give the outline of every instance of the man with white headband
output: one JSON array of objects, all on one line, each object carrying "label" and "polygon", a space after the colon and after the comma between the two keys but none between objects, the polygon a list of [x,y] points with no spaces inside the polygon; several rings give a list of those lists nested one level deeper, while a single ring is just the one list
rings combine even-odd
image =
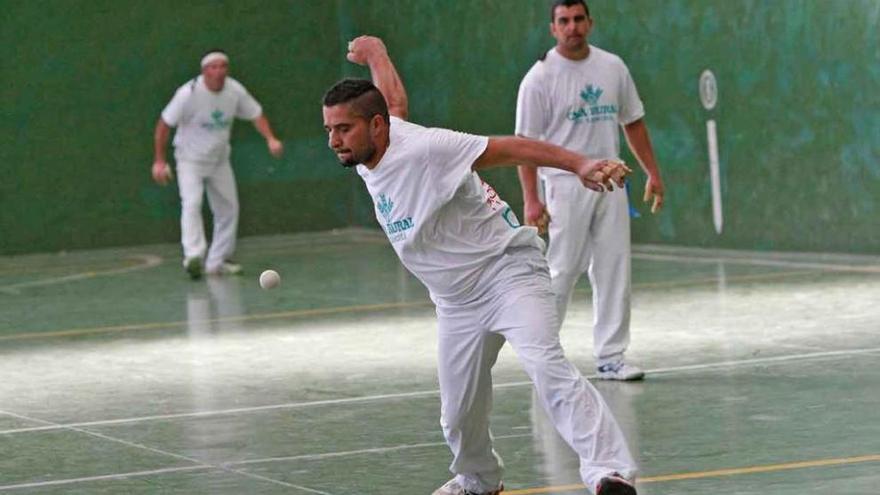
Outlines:
[{"label": "man with white headband", "polygon": [[[240,82],[227,76],[229,63],[228,55],[221,50],[211,50],[201,58],[201,75],[182,85],[162,112],[155,129],[154,142],[155,157],[152,167],[153,180],[162,185],[167,184],[172,176],[165,155],[170,128],[177,127],[174,142],[179,190],[182,203],[181,232],[185,269],[193,279],[199,279],[203,273],[219,275],[240,274],[241,266],[230,260],[235,249],[239,209],[236,185],[230,162],[230,136],[234,118],[251,120],[257,130],[266,140],[269,151],[276,158],[281,156],[284,146],[274,135],[260,105]],[[210,251],[207,246],[202,219],[202,201],[206,191],[214,220],[214,230]]]}]

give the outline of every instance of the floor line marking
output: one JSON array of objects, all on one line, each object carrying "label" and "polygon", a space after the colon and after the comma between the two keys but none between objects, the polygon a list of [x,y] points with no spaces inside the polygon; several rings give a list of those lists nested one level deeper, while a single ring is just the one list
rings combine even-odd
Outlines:
[{"label": "floor line marking", "polygon": [[182,327],[199,324],[222,323],[276,319],[310,316],[323,316],[327,315],[409,308],[422,306],[427,307],[434,305],[429,301],[418,301],[414,302],[386,303],[324,308],[305,309],[263,314],[247,315],[190,321],[183,320],[170,322],[161,322],[111,326],[31,333],[23,333],[0,336],[0,341],[13,340],[28,340],[45,338],[79,336],[92,334]]},{"label": "floor line marking", "polygon": [[[761,281],[778,279],[815,274],[817,270],[795,270],[783,272],[755,274],[734,275],[726,276],[723,280],[725,284],[729,285],[730,282],[738,282]],[[632,288],[639,289],[646,289],[665,288],[682,287],[715,284],[722,280],[719,276],[689,279],[675,281],[649,282],[634,283]],[[590,292],[589,290],[582,289],[577,291]]]},{"label": "floor line marking", "polygon": [[[193,321],[185,320],[109,326],[43,332],[21,333],[0,336],[0,341],[12,341],[45,339],[60,337],[73,337],[105,333],[166,329],[196,325],[256,321],[280,319],[338,315],[353,313],[417,308],[422,307],[428,308],[434,306],[430,300],[401,302],[305,309],[259,314],[234,316]],[[719,282],[718,276],[705,278],[667,282],[646,282],[632,284],[635,289],[651,289],[711,284]],[[770,274],[733,275],[725,277],[725,282],[735,282],[774,279],[810,274],[816,271],[794,271]],[[576,291],[582,292],[583,288]]]},{"label": "floor line marking", "polygon": [[681,245],[672,245],[639,243],[633,245],[631,251],[635,253],[645,253],[650,254],[687,256],[712,257],[735,260],[750,259],[799,261],[814,262],[829,262],[864,265],[869,263],[880,267],[880,256],[871,254],[860,254],[833,252],[766,251],[741,249],[696,247]]},{"label": "floor line marking", "polygon": [[[281,462],[297,460],[315,460],[338,457],[343,457],[355,455],[383,453],[408,450],[431,447],[446,447],[448,444],[442,440],[437,442],[428,442],[413,444],[405,444],[387,447],[382,447],[315,454],[306,454],[290,456],[285,456],[265,458],[231,462],[227,465],[242,465],[261,464],[275,462]],[[501,435],[493,436],[494,440],[512,439],[513,438],[533,437],[532,433]]]},{"label": "floor line marking", "polygon": [[161,474],[191,471],[209,470],[210,468],[202,466],[182,466],[180,467],[168,468],[104,475],[76,478],[69,478],[57,480],[50,480],[39,482],[33,482],[5,485],[0,486],[0,491],[8,491],[18,489],[45,487],[86,482],[112,480]]},{"label": "floor line marking", "polygon": [[[872,462],[880,462],[880,455],[873,454],[861,456],[842,458],[821,459],[817,460],[763,465],[714,470],[663,475],[639,478],[636,484],[643,484],[717,477],[743,475],[759,473],[776,472],[786,470],[833,466]],[[564,491],[570,491],[587,490],[582,484],[543,487],[503,491],[502,495],[526,495],[543,494]]]},{"label": "floor line marking", "polygon": [[[276,410],[281,410],[356,403],[438,396],[439,390],[428,390],[334,399],[276,404],[209,411],[202,411],[93,421],[62,424],[49,423],[54,426],[45,426],[0,430],[0,435],[8,435],[21,433],[45,431],[76,427],[105,426],[175,419],[196,418]],[[873,348],[818,352],[737,360],[724,361],[650,369],[645,371],[650,375],[666,374],[716,368],[771,364],[798,360],[823,359],[865,354],[873,354],[880,351],[880,347]],[[494,384],[494,389],[502,389],[526,386],[532,386],[529,380]],[[587,378],[595,378],[595,375],[588,375]]]},{"label": "floor line marking", "polygon": [[[782,362],[815,359],[824,359],[863,354],[875,354],[880,348],[868,348],[848,350],[819,352],[751,359],[723,361],[689,365],[685,365],[645,370],[648,375],[668,374],[715,368],[734,367],[742,365],[750,365],[773,364]],[[493,388],[504,388],[531,385],[531,381],[521,381],[498,384]],[[586,378],[595,378],[595,375],[590,375]]]},{"label": "floor line marking", "polygon": [[[639,478],[638,484],[656,483],[773,472],[787,470],[846,465],[871,462],[880,462],[880,455],[873,454],[861,456],[823,459],[742,467],[703,471],[667,474]],[[179,472],[205,470],[222,470],[208,465],[186,466],[88,477],[74,478],[0,486],[0,491],[60,485],[135,477]],[[354,450],[345,452],[278,457],[223,463],[222,466],[236,466],[300,460],[311,460],[362,454],[381,453],[431,447],[446,446],[444,441],[378,448]],[[550,493],[558,491],[569,491],[586,490],[582,484],[572,484],[503,491],[503,495],[532,495]],[[512,438],[531,437],[531,434],[516,434],[494,437],[498,440]]]},{"label": "floor line marking", "polygon": [[254,473],[229,468],[222,465],[217,465],[203,462],[191,457],[166,451],[156,448],[94,432],[86,430],[70,425],[61,425],[48,421],[2,410],[0,410],[0,413],[21,419],[34,422],[43,423],[63,429],[72,431],[138,449],[144,450],[165,456],[186,461],[205,468],[216,469],[235,474],[245,477],[267,482],[278,485],[320,495],[331,495],[329,493],[259,475]]},{"label": "floor line marking", "polygon": [[796,261],[780,259],[736,258],[730,258],[721,256],[709,257],[690,256],[667,254],[633,253],[632,258],[654,261],[663,261],[706,264],[715,264],[719,263],[741,265],[764,266],[794,268],[803,268],[821,271],[855,272],[862,273],[880,273],[880,266],[870,265],[858,265]]},{"label": "floor line marking", "polygon": [[667,374],[677,372],[697,370],[720,367],[730,367],[737,366],[741,364],[768,364],[791,361],[819,358],[828,358],[864,354],[872,354],[880,351],[880,348],[866,348],[849,350],[816,352],[797,355],[775,356],[763,358],[757,358],[753,360],[736,360],[724,361],[713,363],[686,365],[663,368],[657,368],[651,371],[651,374]]},{"label": "floor line marking", "polygon": [[59,277],[55,277],[33,281],[3,286],[0,286],[0,292],[5,292],[11,294],[20,294],[20,289],[59,284],[67,282],[76,281],[102,276],[126,273],[148,269],[159,265],[163,262],[160,256],[144,254],[146,255],[131,255],[127,257],[141,261],[139,264],[124,267],[98,271],[88,271]]},{"label": "floor line marking", "polygon": [[[447,443],[440,441],[365,449],[317,454],[308,454],[292,456],[274,457],[221,463],[222,466],[240,466],[301,460],[314,460],[355,455],[383,453],[433,447],[446,447]],[[87,482],[128,478],[189,471],[210,470],[221,470],[210,466],[183,466],[177,467],[105,475],[38,482],[34,482],[0,486],[0,491],[27,488],[31,488]],[[527,437],[531,437],[532,433],[494,436],[495,440]]]}]

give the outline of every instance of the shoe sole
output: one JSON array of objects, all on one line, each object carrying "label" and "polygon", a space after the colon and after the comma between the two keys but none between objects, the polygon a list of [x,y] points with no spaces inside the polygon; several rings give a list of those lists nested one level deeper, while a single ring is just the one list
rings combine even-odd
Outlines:
[{"label": "shoe sole", "polygon": [[627,377],[621,377],[616,375],[599,373],[597,374],[597,378],[602,380],[617,381],[639,381],[644,379],[645,372]]}]

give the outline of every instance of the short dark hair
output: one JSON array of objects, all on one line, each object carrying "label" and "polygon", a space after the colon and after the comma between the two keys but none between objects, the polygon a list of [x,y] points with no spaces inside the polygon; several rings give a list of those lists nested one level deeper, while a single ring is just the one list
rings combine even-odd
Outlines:
[{"label": "short dark hair", "polygon": [[587,17],[590,18],[590,14],[588,5],[586,4],[585,0],[553,0],[551,3],[550,12],[551,22],[555,22],[555,9],[560,6],[570,7],[577,5],[581,5],[584,7]]},{"label": "short dark hair", "polygon": [[326,107],[350,103],[352,110],[359,116],[369,120],[376,115],[380,115],[384,118],[386,123],[389,122],[389,114],[386,100],[380,91],[371,81],[363,79],[346,78],[333,85],[323,96],[322,104]]}]

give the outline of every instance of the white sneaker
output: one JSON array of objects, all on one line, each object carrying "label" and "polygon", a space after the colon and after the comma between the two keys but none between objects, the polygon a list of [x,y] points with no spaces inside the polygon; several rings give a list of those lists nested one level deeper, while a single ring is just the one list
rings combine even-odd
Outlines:
[{"label": "white sneaker", "polygon": [[226,260],[220,265],[205,271],[210,275],[241,275],[243,270],[241,265],[230,260]]},{"label": "white sneaker", "polygon": [[627,364],[622,361],[616,361],[618,362],[609,363],[598,367],[597,374],[599,379],[625,381],[634,381],[643,379],[645,375],[644,371],[635,366]]},{"label": "white sneaker", "polygon": [[457,481],[455,477],[433,492],[433,495],[499,495],[503,489],[503,484],[499,483],[499,487],[496,489],[491,491],[479,493],[465,490]]}]

